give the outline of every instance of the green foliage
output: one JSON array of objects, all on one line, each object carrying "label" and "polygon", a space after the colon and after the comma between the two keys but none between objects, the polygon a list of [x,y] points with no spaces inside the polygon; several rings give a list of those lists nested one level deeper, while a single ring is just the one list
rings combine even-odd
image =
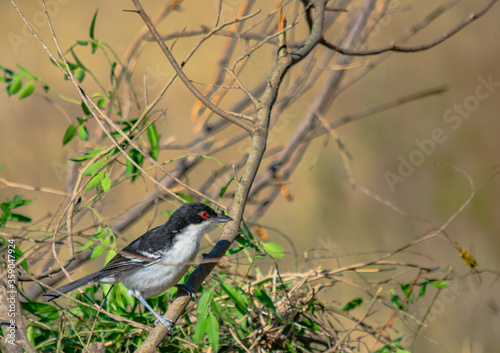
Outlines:
[{"label": "green foliage", "polygon": [[0,208],[2,212],[0,216],[0,228],[4,228],[8,221],[21,222],[27,223],[31,222],[31,218],[28,217],[21,214],[12,212],[12,210],[25,205],[31,204],[34,200],[27,200],[23,199],[21,195],[16,195],[12,200],[8,200],[0,203]]}]

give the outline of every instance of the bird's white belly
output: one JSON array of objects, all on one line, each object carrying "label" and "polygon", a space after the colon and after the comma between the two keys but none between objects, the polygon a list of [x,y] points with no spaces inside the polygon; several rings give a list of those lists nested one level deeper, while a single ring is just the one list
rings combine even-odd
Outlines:
[{"label": "bird's white belly", "polygon": [[148,298],[156,296],[162,293],[177,283],[182,278],[189,268],[189,265],[171,265],[153,264],[145,268],[140,270],[122,279],[122,283],[129,289],[140,292],[144,298]]},{"label": "bird's white belly", "polygon": [[181,238],[176,241],[173,247],[168,250],[157,263],[152,264],[131,274],[122,277],[120,280],[129,290],[140,292],[144,298],[157,296],[176,284],[186,273],[196,257],[200,245],[199,225],[190,225]]}]

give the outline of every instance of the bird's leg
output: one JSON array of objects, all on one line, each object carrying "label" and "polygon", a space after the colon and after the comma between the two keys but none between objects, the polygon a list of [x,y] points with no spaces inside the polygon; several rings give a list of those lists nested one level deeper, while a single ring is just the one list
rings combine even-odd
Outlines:
[{"label": "bird's leg", "polygon": [[181,289],[187,293],[193,300],[196,299],[196,291],[188,284],[177,284],[176,286],[178,289],[179,290]]},{"label": "bird's leg", "polygon": [[163,317],[156,312],[147,302],[142,296],[142,294],[136,291],[132,293],[141,303],[145,304],[144,305],[157,319],[159,321],[165,325],[169,333],[173,332],[172,331],[172,326],[174,323],[173,321]]}]

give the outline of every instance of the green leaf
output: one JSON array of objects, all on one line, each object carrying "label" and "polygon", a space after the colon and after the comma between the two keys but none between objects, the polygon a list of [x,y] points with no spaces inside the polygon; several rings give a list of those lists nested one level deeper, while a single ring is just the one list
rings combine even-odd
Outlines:
[{"label": "green leaf", "polygon": [[210,304],[213,294],[213,289],[211,291],[204,293],[200,299],[197,309],[197,314],[198,314],[196,327],[195,332],[192,338],[192,340],[195,344],[199,344],[203,339],[205,335],[206,331],[209,312],[209,308]]},{"label": "green leaf", "polygon": [[83,125],[81,125],[78,130],[78,133],[80,137],[83,141],[88,141],[89,139],[89,134],[85,126]]},{"label": "green leaf", "polygon": [[[126,161],[126,173],[127,177],[132,177],[132,181],[133,181],[140,175],[139,173],[139,169],[134,165],[132,163],[128,158]],[[132,149],[128,154],[131,158],[138,166],[142,167],[143,161],[143,156],[140,152],[135,149]]]},{"label": "green leaf", "polygon": [[438,281],[434,280],[430,280],[429,283],[431,285],[437,288],[442,289],[449,288],[449,285],[444,280]]},{"label": "green leaf", "polygon": [[30,78],[34,80],[36,80],[37,79],[35,75],[34,75],[26,69],[20,65],[18,64],[16,64],[20,71],[24,73],[25,77]]},{"label": "green leaf", "polygon": [[272,300],[265,291],[257,288],[254,292],[254,296],[267,308],[273,311],[274,312],[276,312],[276,309],[272,301]]},{"label": "green leaf", "polygon": [[97,40],[93,40],[91,43],[92,50],[92,54],[94,54],[99,47],[101,43],[101,42]]},{"label": "green leaf", "polygon": [[396,349],[395,353],[411,353],[410,351],[402,349]]},{"label": "green leaf", "polygon": [[219,195],[219,197],[223,197],[231,183],[234,179],[235,178],[231,178],[226,185],[222,188],[221,189]]},{"label": "green leaf", "polygon": [[88,45],[88,41],[81,40],[77,40],[77,43],[81,46],[86,46]]},{"label": "green leaf", "polygon": [[203,316],[205,317],[198,317],[197,321],[194,335],[192,337],[192,342],[195,344],[200,344],[203,339],[204,335],[205,336],[208,318],[208,316]]},{"label": "green leaf", "polygon": [[94,248],[90,257],[90,259],[93,259],[98,257],[107,250],[106,249],[104,246],[100,245],[99,245]]},{"label": "green leaf", "polygon": [[401,284],[400,287],[406,296],[409,303],[413,303],[414,301],[414,293],[412,290],[412,284]]},{"label": "green leaf", "polygon": [[86,176],[90,176],[95,174],[104,164],[104,162],[100,160],[98,161],[93,163],[87,167],[85,169],[83,175]]},{"label": "green leaf", "polygon": [[110,242],[110,237],[107,237],[101,242],[102,243],[94,248],[90,257],[90,259],[93,259],[98,257],[108,249]]},{"label": "green leaf", "polygon": [[81,83],[84,80],[85,76],[85,71],[84,71],[80,69],[76,71],[74,76],[77,81]]},{"label": "green leaf", "polygon": [[22,79],[19,77],[15,77],[7,88],[7,92],[9,96],[11,96],[15,94],[21,89],[22,85]]},{"label": "green leaf", "polygon": [[100,172],[91,179],[87,185],[86,188],[87,191],[97,187],[99,186],[104,178],[104,173],[102,172]]},{"label": "green leaf", "polygon": [[81,104],[82,109],[84,113],[84,114],[89,115],[91,115],[91,112],[86,104],[82,101]]},{"label": "green leaf", "polygon": [[395,294],[391,297],[391,302],[395,308],[400,309],[404,311],[408,311],[407,307],[403,304],[403,302],[399,296]]},{"label": "green leaf", "polygon": [[76,133],[76,126],[74,125],[70,125],[66,131],[64,136],[63,139],[63,146],[70,142],[72,140]]},{"label": "green leaf", "polygon": [[284,253],[284,249],[279,245],[275,243],[268,242],[266,243],[262,243],[264,250],[264,251],[272,257],[277,258],[281,258],[285,255]]},{"label": "green leaf", "polygon": [[195,201],[193,197],[192,196],[180,193],[175,193],[186,201],[190,203],[194,202]]},{"label": "green leaf", "polygon": [[83,252],[85,250],[91,247],[94,243],[94,241],[93,240],[89,240],[86,244],[79,248],[76,252],[77,253]]},{"label": "green leaf", "polygon": [[152,124],[147,128],[147,132],[150,144],[151,151],[150,152],[151,157],[155,160],[157,160],[159,152],[159,137],[156,128],[154,124]]},{"label": "green leaf", "polygon": [[421,286],[420,291],[418,297],[419,298],[423,296],[424,295],[426,291],[427,283],[423,283]]},{"label": "green leaf", "polygon": [[104,192],[107,193],[109,192],[112,182],[110,178],[109,177],[105,177],[101,182],[101,186],[102,186]]},{"label": "green leaf", "polygon": [[100,108],[104,107],[103,106],[107,101],[107,99],[105,98],[100,99],[97,103],[97,106]]},{"label": "green leaf", "polygon": [[236,307],[240,312],[244,314],[248,314],[249,312],[247,307],[247,303],[248,301],[246,297],[243,292],[239,289],[236,288],[230,284],[225,283],[221,283],[221,287],[229,296],[234,302],[236,306]]},{"label": "green leaf", "polygon": [[94,34],[96,18],[98,13],[98,11],[97,9],[93,17],[90,28],[89,33],[91,39],[95,39]]},{"label": "green leaf", "polygon": [[32,219],[28,217],[19,214],[15,214],[13,212],[10,218],[12,221],[23,222],[28,223],[32,221]]},{"label": "green leaf", "polygon": [[213,314],[209,314],[208,318],[207,327],[207,332],[209,341],[212,348],[214,352],[218,352],[219,346],[219,323],[217,318]]},{"label": "green leaf", "polygon": [[29,96],[33,93],[35,86],[33,81],[29,81],[26,85],[25,84],[19,92],[18,98],[21,99],[25,98]]},{"label": "green leaf", "polygon": [[8,218],[10,218],[12,214],[9,204],[5,203],[1,203],[0,206],[1,209],[7,217]]},{"label": "green leaf", "polygon": [[9,201],[9,204],[11,209],[26,205],[30,204],[35,200],[26,200],[21,198],[23,197],[19,195],[15,195],[12,201]]},{"label": "green leaf", "polygon": [[355,298],[346,304],[342,309],[342,311],[346,312],[354,309],[367,302],[364,299],[360,298]]},{"label": "green leaf", "polygon": [[84,156],[70,159],[72,161],[79,162],[87,160],[93,158],[106,148],[107,147],[102,147],[97,149],[87,152],[86,151]]},{"label": "green leaf", "polygon": [[204,293],[201,297],[199,301],[197,309],[197,313],[199,316],[204,315],[208,315],[208,310],[213,294],[213,289],[208,292]]}]

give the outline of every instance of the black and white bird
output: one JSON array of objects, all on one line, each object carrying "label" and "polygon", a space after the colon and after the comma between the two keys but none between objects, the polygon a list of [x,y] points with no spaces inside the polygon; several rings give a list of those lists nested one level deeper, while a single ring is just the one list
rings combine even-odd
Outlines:
[{"label": "black and white bird", "polygon": [[[74,281],[43,295],[42,300],[48,302],[76,289],[93,282],[112,284],[122,283],[129,289],[128,295],[133,296],[143,303],[168,330],[172,330],[171,322],[161,316],[146,302],[145,298],[157,296],[176,284],[185,274],[194,260],[198,252],[201,238],[204,234],[214,229],[218,223],[230,222],[232,218],[216,212],[208,206],[200,203],[188,203],[177,209],[165,224],[150,230],[124,248],[101,270]],[[195,295],[194,290],[190,287],[183,286],[193,298]]]}]

